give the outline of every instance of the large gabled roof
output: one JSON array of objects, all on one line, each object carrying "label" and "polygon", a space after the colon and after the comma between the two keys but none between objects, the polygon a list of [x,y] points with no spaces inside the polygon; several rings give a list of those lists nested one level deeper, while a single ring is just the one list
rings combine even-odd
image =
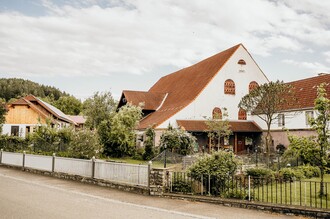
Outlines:
[{"label": "large gabled roof", "polygon": [[293,89],[296,101],[287,105],[286,106],[283,110],[296,110],[303,109],[314,108],[314,102],[317,96],[317,88],[320,84],[324,82],[328,85],[324,88],[326,88],[328,99],[330,96],[330,74],[321,74],[321,75],[313,77],[286,83],[291,85]]},{"label": "large gabled roof", "polygon": [[239,44],[197,63],[189,67],[185,68],[161,78],[149,89],[148,93],[154,93],[167,94],[158,110],[150,114],[141,120],[139,125],[139,129],[144,129],[151,125],[156,127],[168,119],[192,102],[203,90],[228,60],[242,44]]}]

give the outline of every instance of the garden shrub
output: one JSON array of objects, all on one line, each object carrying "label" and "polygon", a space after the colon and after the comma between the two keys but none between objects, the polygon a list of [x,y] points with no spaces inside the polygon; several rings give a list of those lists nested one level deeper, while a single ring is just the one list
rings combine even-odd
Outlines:
[{"label": "garden shrub", "polygon": [[279,176],[282,180],[286,181],[290,181],[299,180],[303,179],[305,176],[303,171],[299,169],[288,168],[284,168],[279,171]]},{"label": "garden shrub", "polygon": [[306,178],[319,177],[320,175],[320,169],[318,167],[314,166],[312,166],[308,164],[309,165],[304,165],[296,167],[295,169],[297,170],[301,170],[304,174],[304,175]]},{"label": "garden shrub", "polygon": [[259,167],[255,167],[257,168],[250,168],[246,170],[246,175],[250,175],[253,178],[273,178],[274,176],[274,171],[273,171],[270,169]]},{"label": "garden shrub", "polygon": [[175,192],[180,192],[185,194],[187,193],[191,193],[192,191],[192,189],[191,182],[187,182],[186,180],[182,179],[178,179],[174,181],[172,185],[172,191]]},{"label": "garden shrub", "polygon": [[29,146],[28,140],[21,137],[16,136],[0,135],[0,149],[2,149],[5,151],[12,152],[28,150],[28,144]]}]

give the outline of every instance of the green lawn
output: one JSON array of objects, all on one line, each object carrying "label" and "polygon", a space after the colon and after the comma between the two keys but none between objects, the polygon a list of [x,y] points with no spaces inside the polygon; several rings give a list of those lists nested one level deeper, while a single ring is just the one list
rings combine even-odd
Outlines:
[{"label": "green lawn", "polygon": [[[148,165],[148,161],[140,160],[138,160],[128,157],[124,158],[109,158],[105,160],[109,161],[122,163],[133,164]],[[164,163],[161,161],[153,161],[151,166],[155,168],[162,168],[164,167]],[[167,163],[167,168],[173,168],[177,166],[177,164],[175,164]],[[180,166],[181,168],[181,163]]]},{"label": "green lawn", "polygon": [[251,194],[254,198],[254,200],[258,201],[275,203],[282,204],[297,205],[316,208],[325,208],[330,209],[330,174],[325,176],[324,190],[328,195],[321,198],[319,195],[320,187],[320,178],[307,179],[300,182],[291,182],[279,183],[273,182],[262,186],[256,187],[252,189]]}]

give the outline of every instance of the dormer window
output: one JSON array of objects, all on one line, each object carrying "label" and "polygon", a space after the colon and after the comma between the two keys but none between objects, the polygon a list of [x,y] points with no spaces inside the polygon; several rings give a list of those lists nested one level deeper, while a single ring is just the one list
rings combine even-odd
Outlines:
[{"label": "dormer window", "polygon": [[257,82],[255,81],[253,81],[249,83],[249,92],[250,92],[259,86]]},{"label": "dormer window", "polygon": [[212,112],[212,118],[215,119],[222,119],[222,112],[220,108],[216,107],[215,107]]},{"label": "dormer window", "polygon": [[224,86],[224,93],[227,94],[233,94],[234,96],[235,92],[235,84],[233,80],[229,79],[225,81]]},{"label": "dormer window", "polygon": [[238,120],[247,120],[247,115],[245,110],[243,109],[239,109],[238,116]]}]

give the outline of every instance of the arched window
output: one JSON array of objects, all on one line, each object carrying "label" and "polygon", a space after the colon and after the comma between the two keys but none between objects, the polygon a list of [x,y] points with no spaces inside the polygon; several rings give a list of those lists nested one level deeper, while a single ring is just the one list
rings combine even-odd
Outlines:
[{"label": "arched window", "polygon": [[247,115],[245,110],[241,109],[239,109],[238,116],[238,120],[247,120]]},{"label": "arched window", "polygon": [[227,94],[235,94],[235,84],[233,80],[229,79],[227,79],[224,84],[224,93]]},{"label": "arched window", "polygon": [[216,107],[213,109],[212,116],[212,118],[215,119],[222,119],[222,112],[220,108]]},{"label": "arched window", "polygon": [[259,86],[257,82],[255,81],[253,81],[249,83],[249,92],[251,92],[251,91]]},{"label": "arched window", "polygon": [[240,59],[237,64],[242,65],[246,65],[246,64],[245,60],[241,59]]}]

